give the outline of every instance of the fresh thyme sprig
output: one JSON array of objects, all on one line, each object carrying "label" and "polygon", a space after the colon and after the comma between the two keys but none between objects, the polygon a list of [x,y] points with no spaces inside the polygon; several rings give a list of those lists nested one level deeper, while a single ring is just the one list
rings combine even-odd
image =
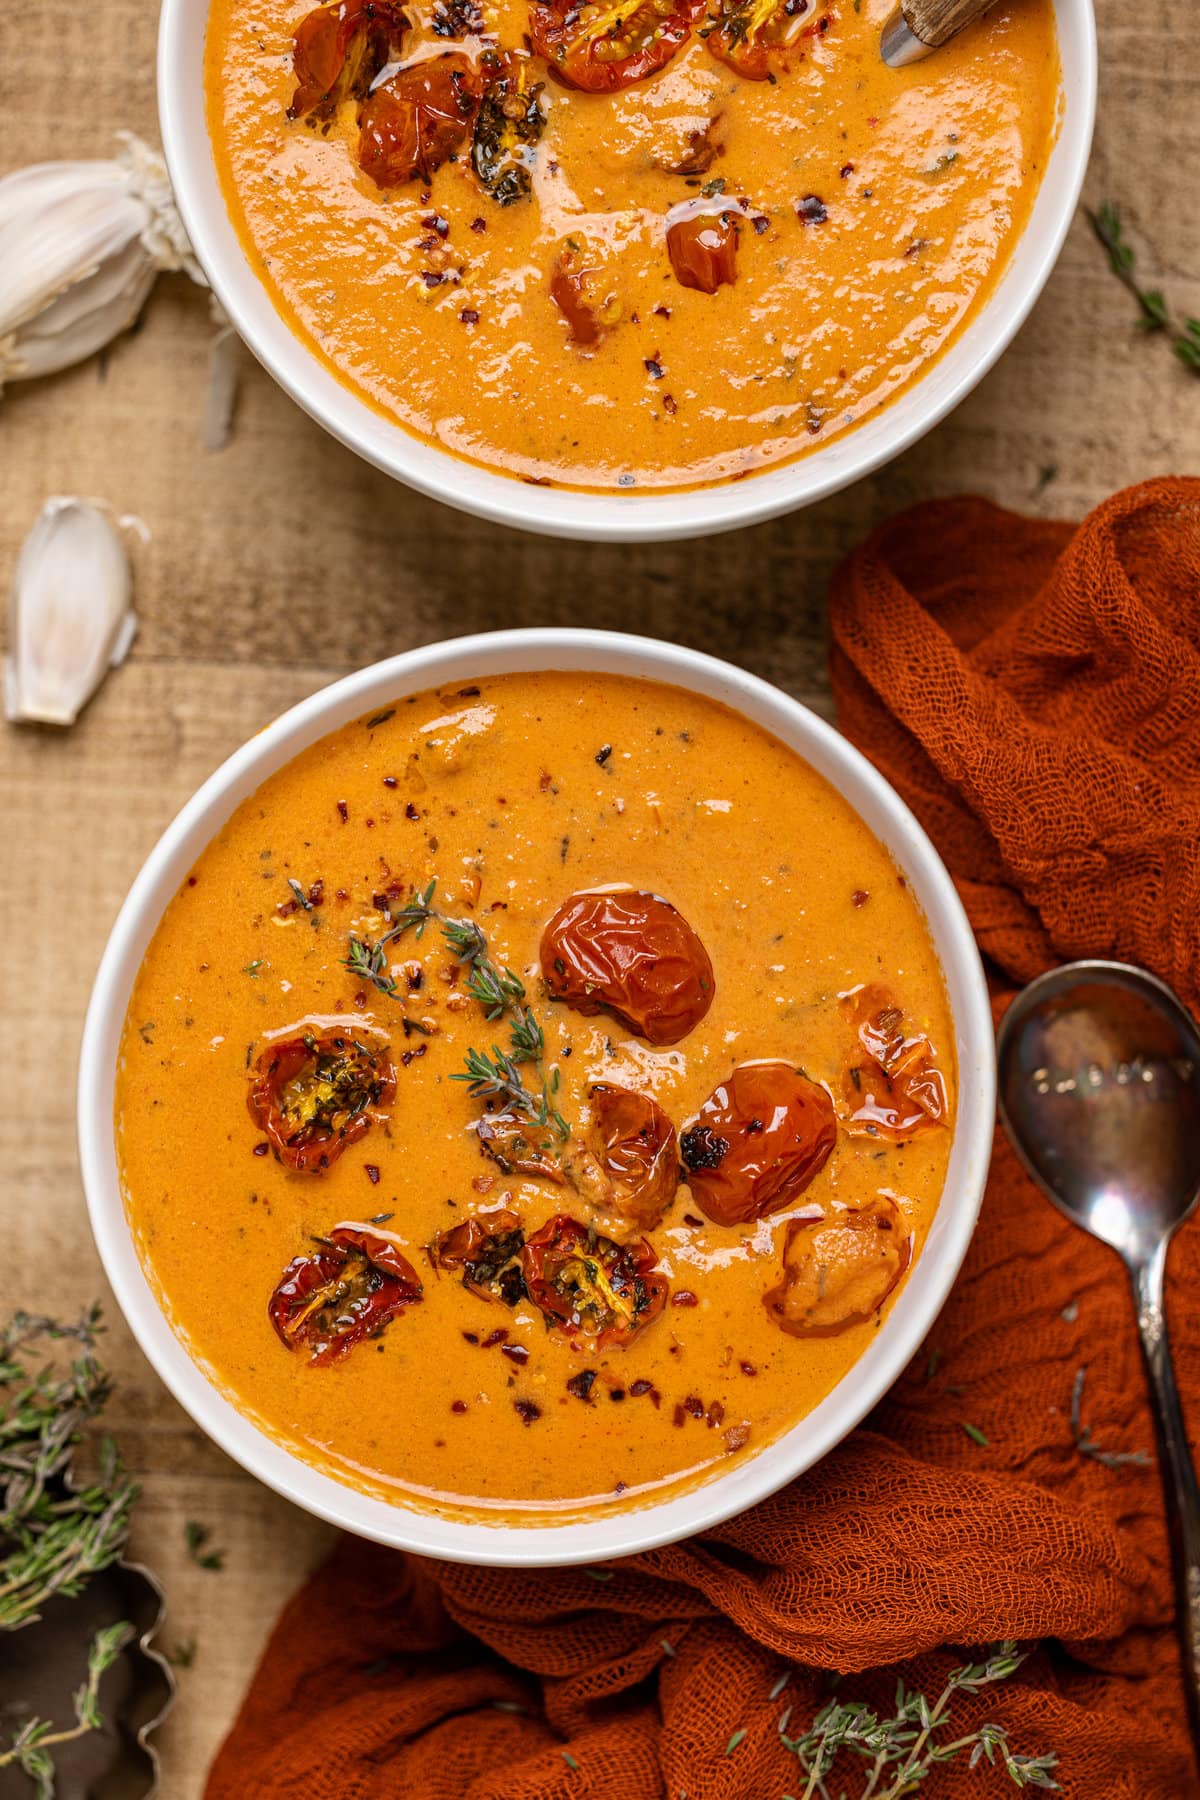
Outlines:
[{"label": "fresh thyme sprig", "polygon": [[[75,1446],[109,1399],[111,1383],[94,1356],[101,1312],[94,1306],[75,1325],[18,1312],[0,1335],[0,1627],[8,1631],[35,1621],[52,1594],[77,1595],[91,1576],[119,1558],[128,1536],[130,1511],[140,1490],[124,1473],[115,1445],[107,1436],[100,1444],[98,1471],[92,1480],[75,1491],[68,1478]],[[70,1342],[75,1352],[68,1371],[56,1370],[44,1356],[33,1372],[26,1353],[37,1343]]]},{"label": "fresh thyme sprig", "polygon": [[1094,211],[1087,208],[1086,215],[1094,233],[1107,252],[1113,272],[1135,299],[1139,308],[1139,324],[1145,332],[1166,334],[1176,356],[1191,373],[1200,375],[1200,319],[1189,316],[1180,321],[1171,315],[1161,289],[1143,289],[1135,274],[1135,251],[1125,238],[1119,210],[1106,200]]},{"label": "fresh thyme sprig", "polygon": [[1052,1772],[1058,1761],[1053,1753],[1032,1758],[1012,1751],[1004,1727],[989,1723],[948,1742],[938,1736],[948,1726],[950,1705],[956,1693],[972,1693],[1011,1676],[1025,1659],[1014,1641],[1002,1642],[983,1663],[964,1665],[951,1671],[939,1696],[933,1703],[898,1681],[893,1716],[881,1719],[866,1703],[832,1700],[818,1713],[807,1733],[795,1738],[786,1735],[791,1709],[783,1714],[779,1726],[781,1741],[798,1759],[807,1781],[796,1800],[832,1800],[826,1779],[844,1751],[866,1763],[865,1782],[856,1800],[899,1800],[915,1792],[934,1769],[966,1753],[970,1769],[983,1764],[1003,1767],[1017,1787],[1058,1791]]},{"label": "fresh thyme sprig", "polygon": [[454,1080],[468,1083],[471,1096],[478,1099],[500,1098],[507,1109],[528,1119],[535,1127],[553,1130],[562,1142],[569,1138],[569,1127],[554,1102],[559,1086],[559,1071],[555,1069],[548,1075],[542,1073],[540,1094],[534,1094],[523,1084],[517,1060],[494,1045],[490,1056],[472,1047],[467,1053],[465,1071],[451,1076]]},{"label": "fresh thyme sprig", "polygon": [[[560,1081],[557,1069],[548,1076],[541,1067],[545,1052],[544,1031],[528,1002],[524,983],[514,971],[492,960],[486,935],[477,921],[449,916],[434,906],[436,879],[390,916],[390,929],[374,942],[351,936],[344,966],[385,994],[394,995],[398,987],[391,977],[387,947],[411,929],[419,940],[429,922],[437,922],[450,953],[469,967],[463,989],[480,1005],[488,1022],[509,1017],[509,1046],[506,1052],[493,1045],[492,1056],[471,1048],[466,1058],[466,1071],[452,1078],[469,1083],[473,1098],[497,1098],[537,1126],[553,1129],[564,1142],[570,1131],[553,1101]],[[532,1092],[523,1083],[517,1065],[538,1065],[541,1094]]]},{"label": "fresh thyme sprig", "polygon": [[125,1645],[134,1635],[133,1626],[123,1621],[99,1630],[89,1648],[86,1679],[73,1696],[75,1724],[68,1728],[56,1729],[51,1721],[35,1718],[28,1719],[15,1734],[7,1748],[0,1750],[0,1769],[16,1766],[33,1781],[36,1800],[55,1800],[55,1771],[51,1751],[104,1726],[99,1705],[99,1687],[104,1674],[113,1666]]},{"label": "fresh thyme sprig", "polygon": [[1105,1451],[1093,1441],[1091,1427],[1083,1424],[1081,1418],[1082,1400],[1087,1370],[1082,1365],[1075,1374],[1070,1405],[1070,1426],[1075,1447],[1083,1455],[1112,1470],[1128,1466],[1146,1467],[1150,1461],[1147,1454],[1141,1450],[1124,1452]]}]

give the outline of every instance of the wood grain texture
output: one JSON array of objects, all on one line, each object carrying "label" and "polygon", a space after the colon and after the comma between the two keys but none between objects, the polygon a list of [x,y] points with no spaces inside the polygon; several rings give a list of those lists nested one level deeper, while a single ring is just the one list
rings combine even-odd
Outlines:
[{"label": "wood grain texture", "polygon": [[[73,1139],[73,1073],[87,991],[106,933],[139,862],[170,815],[223,756],[280,710],[346,668],[443,636],[500,625],[579,622],[654,633],[732,657],[827,711],[823,596],[834,563],[877,520],[917,499],[970,488],[1016,508],[1071,517],[1132,479],[1200,468],[1200,384],[1137,328],[1133,306],[1080,218],[1042,300],[1002,363],[948,422],[885,471],[805,513],[699,546],[574,547],[470,521],[393,485],[324,436],[246,357],[236,439],[221,456],[205,456],[199,442],[210,327],[205,296],[179,278],[161,282],[139,332],[99,360],[51,382],[11,389],[0,402],[0,582],[43,499],[54,491],[99,494],[144,519],[152,535],[136,566],[140,633],[132,655],[71,734],[0,727],[0,1015],[23,1049],[7,1070],[10,1101],[0,1114],[0,1221],[21,1250],[18,1304],[70,1310],[105,1290],[87,1231]],[[162,1574],[170,1597],[166,1644],[197,1637],[195,1666],[181,1672],[181,1698],[162,1736],[165,1800],[199,1800],[204,1764],[229,1720],[277,1606],[325,1547],[325,1531],[242,1475],[196,1431],[154,1379],[119,1319],[110,1316],[108,1351],[119,1381],[111,1421],[144,1485],[134,1549]],[[1103,93],[1088,198],[1119,203],[1149,285],[1162,285],[1176,311],[1200,315],[1200,214],[1193,177],[1200,160],[1200,61],[1191,0],[1100,0]],[[95,0],[73,56],[15,0],[0,0],[0,170],[42,157],[107,154],[121,126],[154,136],[153,10],[137,0]],[[189,1517],[210,1524],[227,1557],[223,1573],[204,1573],[186,1559],[182,1528]]]},{"label": "wood grain texture", "polygon": [[994,0],[902,0],[902,11],[910,30],[926,45],[936,48],[948,43],[950,39],[988,11]]}]

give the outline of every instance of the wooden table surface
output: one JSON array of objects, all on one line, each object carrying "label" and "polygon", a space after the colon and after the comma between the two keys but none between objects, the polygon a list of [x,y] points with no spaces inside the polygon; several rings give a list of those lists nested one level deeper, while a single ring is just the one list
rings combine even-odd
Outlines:
[{"label": "wooden table surface", "polygon": [[[877,520],[918,498],[970,488],[1016,508],[1076,517],[1111,490],[1150,474],[1200,470],[1200,383],[1135,327],[1133,306],[1080,217],[1043,299],[1002,363],[950,420],[887,470],[809,511],[722,540],[644,548],[571,546],[469,521],[388,482],[323,435],[247,358],[235,438],[221,455],[205,455],[198,441],[210,334],[205,297],[181,277],[161,282],[138,332],[105,357],[55,380],[10,389],[0,402],[0,575],[6,582],[20,541],[48,494],[101,495],[146,521],[150,541],[137,555],[138,636],[132,655],[71,733],[0,726],[0,1011],[8,1036],[10,1101],[0,1114],[0,1218],[10,1247],[8,1303],[67,1313],[106,1291],[87,1227],[74,1141],[73,1084],[81,1022],[95,965],[115,912],[142,858],[179,805],[226,754],[280,710],[346,669],[441,636],[514,624],[575,623],[656,633],[730,656],[827,711],[823,598],[833,564]],[[166,1646],[196,1637],[197,1651],[161,1740],[167,1800],[194,1800],[277,1608],[325,1547],[325,1530],[242,1474],[193,1427],[146,1366],[110,1302],[107,1353],[119,1381],[110,1421],[143,1486],[133,1548],[161,1574],[169,1594]],[[1087,198],[1119,203],[1148,276],[1180,311],[1200,315],[1200,60],[1192,0],[1099,0],[1103,83]],[[154,10],[142,0],[94,0],[67,48],[26,5],[0,0],[0,171],[42,157],[107,155],[119,127],[155,137]],[[226,1559],[222,1573],[200,1571],[184,1552],[185,1520],[209,1523]]]}]

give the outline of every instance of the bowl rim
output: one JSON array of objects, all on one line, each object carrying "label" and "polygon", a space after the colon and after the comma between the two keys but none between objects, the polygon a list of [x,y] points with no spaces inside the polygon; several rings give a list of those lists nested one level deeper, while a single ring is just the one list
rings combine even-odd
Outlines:
[{"label": "bowl rim", "polygon": [[[187,1413],[227,1454],[262,1482],[333,1525],[378,1542],[440,1558],[502,1566],[546,1566],[585,1563],[649,1550],[711,1528],[767,1497],[827,1454],[888,1391],[916,1351],[943,1306],[974,1231],[991,1153],[995,1099],[994,1041],[987,987],[975,940],[951,878],[918,821],[880,773],[830,725],[771,683],[703,653],[655,640],[593,630],[527,629],[450,639],[406,652],[349,674],[298,703],[233,752],[183,806],[152,848],[120,909],[100,961],[85,1021],[78,1072],[78,1152],[92,1230],[112,1291],[144,1355]],[[946,980],[955,1028],[959,1075],[958,1113],[946,1184],[925,1248],[882,1326],[852,1369],[804,1420],[700,1485],[657,1501],[562,1523],[514,1524],[444,1516],[359,1490],[303,1460],[227,1398],[175,1334],[138,1257],[124,1211],[117,1168],[113,1101],[119,1039],[134,978],[163,910],[200,853],[243,799],[308,745],[381,703],[466,678],[550,669],[635,675],[720,701],[782,739],[829,781],[891,852],[924,910]]]},{"label": "bowl rim", "polygon": [[546,535],[596,542],[650,542],[702,536],[759,523],[828,497],[893,460],[944,419],[991,369],[1026,319],[1054,267],[1076,210],[1090,153],[1097,94],[1097,48],[1093,0],[1053,0],[1063,67],[1059,127],[1031,213],[988,297],[966,326],[913,384],[854,428],[806,456],[737,480],[689,489],[625,493],[533,485],[455,455],[386,418],[323,365],[316,351],[282,317],[240,243],[221,196],[204,112],[202,53],[197,94],[194,38],[199,8],[207,15],[208,0],[162,0],[157,64],[160,128],[164,152],[181,220],[215,296],[249,349],[296,403],[337,440],[386,474],[429,497],[491,522]]}]

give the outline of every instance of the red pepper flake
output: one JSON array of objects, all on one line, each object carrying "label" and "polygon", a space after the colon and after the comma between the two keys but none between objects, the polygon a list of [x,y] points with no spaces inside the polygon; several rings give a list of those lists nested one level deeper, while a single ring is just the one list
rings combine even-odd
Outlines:
[{"label": "red pepper flake", "polygon": [[626,1396],[624,1388],[614,1388],[609,1390],[609,1397],[612,1402],[623,1402]]},{"label": "red pepper flake", "polygon": [[480,234],[486,232],[487,228],[487,223],[485,217],[478,216],[471,221],[470,226],[471,231]]},{"label": "red pepper flake", "polygon": [[653,1404],[657,1407],[661,1405],[661,1395],[650,1380],[643,1378],[638,1378],[630,1384],[629,1392],[632,1397],[649,1396]]},{"label": "red pepper flake", "polygon": [[491,1189],[495,1178],[489,1175],[478,1175],[472,1179],[472,1188],[482,1195],[487,1194]]},{"label": "red pepper flake", "polygon": [[753,216],[751,220],[754,230],[757,235],[761,235],[766,232],[769,227],[769,218],[765,215],[759,214]]},{"label": "red pepper flake", "polygon": [[847,162],[840,168],[839,172],[841,179],[847,179],[855,170],[855,164],[852,162]]},{"label": "red pepper flake", "polygon": [[677,403],[671,394],[667,393],[662,396],[662,402],[664,409],[669,415],[674,416],[677,411]]},{"label": "red pepper flake", "polygon": [[703,1222],[700,1218],[689,1212],[683,1215],[683,1222],[694,1228],[702,1228]]},{"label": "red pepper flake", "polygon": [[491,1348],[504,1343],[508,1336],[507,1328],[496,1328],[483,1339],[481,1347],[485,1349]]},{"label": "red pepper flake", "polygon": [[856,888],[851,897],[852,905],[858,908],[863,906],[869,900],[869,891]]},{"label": "red pepper flake", "polygon": [[199,878],[194,874],[187,877],[187,885],[190,887],[196,887]]},{"label": "red pepper flake", "polygon": [[539,777],[539,790],[543,792],[547,791],[552,785],[552,777],[549,771],[542,771]]},{"label": "red pepper flake", "polygon": [[405,972],[408,991],[417,992],[421,990],[423,986],[424,973],[422,965],[414,962],[407,965]]},{"label": "red pepper flake", "polygon": [[461,322],[469,326],[473,326],[479,323],[480,315],[477,309],[467,307],[461,310],[459,316]]},{"label": "red pepper flake", "polygon": [[673,1423],[675,1427],[682,1427],[685,1421],[686,1415],[685,1410],[682,1404],[676,1404],[673,1414]]},{"label": "red pepper flake", "polygon": [[911,258],[917,256],[927,246],[928,240],[921,238],[916,238],[906,248],[903,254],[907,258]]},{"label": "red pepper flake", "polygon": [[655,315],[668,320],[671,316],[671,309],[664,305],[660,304],[655,306],[654,311]]},{"label": "red pepper flake", "polygon": [[463,1330],[462,1333],[464,1340],[473,1345],[478,1345],[480,1340],[477,1334],[468,1330]]},{"label": "red pepper flake", "polygon": [[693,1307],[698,1305],[698,1299],[695,1293],[685,1288],[674,1292],[671,1297],[671,1305],[677,1307]]},{"label": "red pepper flake", "polygon": [[827,209],[822,199],[814,194],[807,194],[798,201],[795,208],[799,221],[804,225],[825,223],[828,217]]},{"label": "red pepper flake", "polygon": [[424,284],[428,289],[432,289],[442,284],[444,278],[442,273],[434,271],[427,270],[422,272],[421,277]]},{"label": "red pepper flake", "polygon": [[344,903],[348,901],[350,897],[348,890],[340,888],[336,892],[335,896],[338,901]]},{"label": "red pepper flake", "polygon": [[428,1045],[423,1042],[415,1048],[406,1050],[401,1053],[400,1060],[403,1067],[408,1067],[412,1061],[425,1055]]},{"label": "red pepper flake", "polygon": [[703,1419],[705,1415],[705,1407],[699,1396],[689,1395],[682,1403],[685,1413],[696,1419]]},{"label": "red pepper flake", "polygon": [[741,1360],[739,1365],[743,1373],[749,1377],[753,1377],[757,1375],[757,1369],[755,1365],[745,1360]]},{"label": "red pepper flake", "polygon": [[751,1433],[751,1429],[748,1423],[742,1423],[729,1428],[724,1434],[724,1441],[728,1451],[733,1452],[743,1447],[749,1440]]},{"label": "red pepper flake", "polygon": [[338,800],[336,804],[338,813],[341,820],[344,823],[348,821],[349,814],[348,805],[345,800]]},{"label": "red pepper flake", "polygon": [[655,356],[644,359],[644,366],[653,381],[662,380],[665,372],[661,364]]},{"label": "red pepper flake", "polygon": [[411,821],[415,821],[419,820],[420,816],[419,812],[414,803],[410,801],[405,804],[405,817]]},{"label": "red pepper flake", "polygon": [[597,1378],[596,1371],[589,1369],[584,1369],[567,1380],[566,1385],[568,1392],[574,1396],[586,1402],[589,1398],[591,1390]]},{"label": "red pepper flake", "polygon": [[541,1417],[541,1409],[532,1401],[521,1399],[517,1399],[513,1401],[514,1408],[526,1426],[530,1425]]},{"label": "red pepper flake", "polygon": [[530,1352],[528,1348],[521,1344],[504,1344],[501,1348],[501,1352],[513,1362],[519,1366],[523,1365],[529,1360]]},{"label": "red pepper flake", "polygon": [[269,1144],[265,1142],[257,1143],[253,1148],[253,1154],[261,1157],[269,1154]]},{"label": "red pepper flake", "polygon": [[423,228],[435,231],[440,238],[446,238],[449,233],[449,222],[439,214],[431,214],[422,218],[420,222]]},{"label": "red pepper flake", "polygon": [[389,775],[382,778],[383,785],[387,788],[394,790],[398,785],[398,779],[394,776]]},{"label": "red pepper flake", "polygon": [[366,1175],[372,1185],[378,1185],[380,1178],[380,1170],[378,1166],[371,1163],[363,1164]]},{"label": "red pepper flake", "polygon": [[453,1414],[460,1415],[465,1414],[468,1410],[468,1406],[466,1402],[460,1399],[455,1399],[451,1404],[450,1410]]},{"label": "red pepper flake", "polygon": [[724,1406],[718,1401],[714,1401],[708,1407],[706,1416],[707,1424],[710,1429],[715,1429],[722,1423],[724,1416]]}]

